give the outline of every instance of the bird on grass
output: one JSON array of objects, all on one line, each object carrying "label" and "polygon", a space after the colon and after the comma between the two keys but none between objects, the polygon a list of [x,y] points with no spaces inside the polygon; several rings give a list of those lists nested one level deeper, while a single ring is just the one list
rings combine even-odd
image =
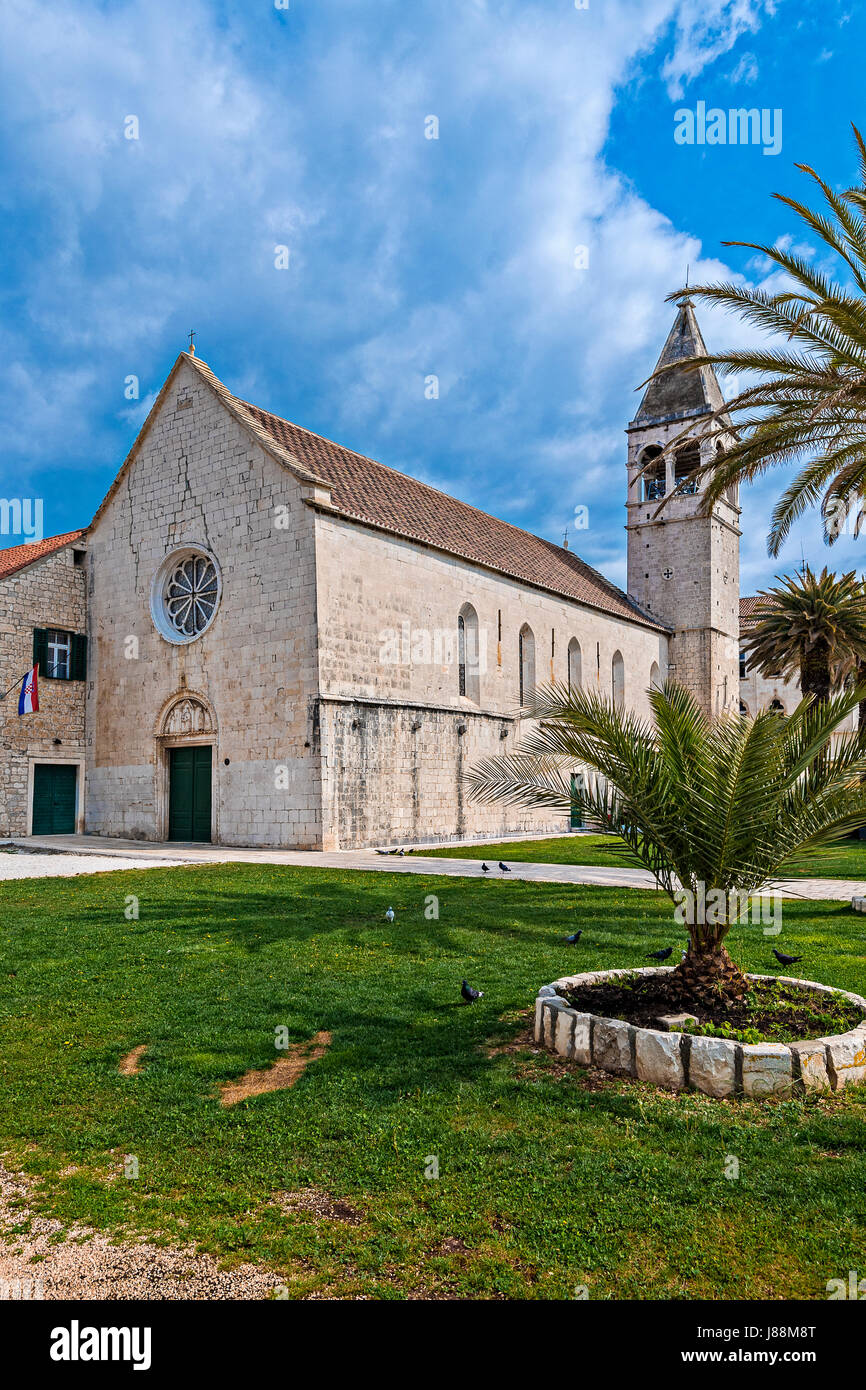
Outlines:
[{"label": "bird on grass", "polygon": [[461,988],[461,995],[467,1003],[471,1004],[483,997],[483,991],[478,990],[470,986],[464,978]]},{"label": "bird on grass", "polygon": [[568,944],[577,945],[582,935],[582,929],[564,938]]},{"label": "bird on grass", "polygon": [[785,966],[789,966],[802,960],[802,956],[796,956],[790,955],[780,952],[774,948],[772,952],[781,965]]},{"label": "bird on grass", "polygon": [[510,873],[511,871],[508,865],[502,862],[504,861],[499,861],[498,866],[503,873]]},{"label": "bird on grass", "polygon": [[482,873],[486,874],[490,872],[489,866],[484,862],[482,862],[481,869]]},{"label": "bird on grass", "polygon": [[390,905],[385,914],[386,920],[390,923],[395,920],[395,913],[392,907]]},{"label": "bird on grass", "polygon": [[660,962],[668,959],[672,953],[672,947],[668,947],[655,952],[649,953],[644,957],[647,959],[652,959]]}]

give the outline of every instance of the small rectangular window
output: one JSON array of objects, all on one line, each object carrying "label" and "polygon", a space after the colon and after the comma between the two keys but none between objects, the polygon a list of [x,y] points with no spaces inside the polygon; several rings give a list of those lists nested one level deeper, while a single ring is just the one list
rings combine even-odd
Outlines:
[{"label": "small rectangular window", "polygon": [[53,679],[66,680],[71,679],[71,655],[72,645],[70,633],[59,630],[48,629],[47,633],[46,652],[46,669],[43,674]]}]

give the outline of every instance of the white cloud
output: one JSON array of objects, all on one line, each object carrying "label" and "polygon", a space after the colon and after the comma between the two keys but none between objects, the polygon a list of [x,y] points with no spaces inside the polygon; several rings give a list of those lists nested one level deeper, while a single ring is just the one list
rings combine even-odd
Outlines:
[{"label": "white cloud", "polygon": [[755,54],[751,52],[744,52],[729,75],[729,79],[732,83],[750,85],[757,80],[759,73],[759,67]]},{"label": "white cloud", "polygon": [[[0,74],[13,137],[8,177],[35,229],[19,250],[27,313],[4,334],[10,371],[0,401],[3,418],[15,418],[15,382],[32,406],[26,432],[9,426],[14,447],[44,461],[93,454],[110,436],[92,421],[122,415],[131,428],[142,413],[123,402],[123,379],[134,372],[149,396],[194,326],[200,353],[237,393],[287,414],[296,392],[315,416],[302,422],[511,519],[538,524],[558,540],[577,503],[591,504],[595,521],[575,542],[591,562],[622,570],[622,511],[609,500],[624,494],[624,426],[637,407],[636,385],[650,373],[673,313],[662,301],[691,263],[693,281],[731,273],[636,193],[604,159],[611,110],[661,35],[674,34],[662,72],[673,95],[757,26],[771,6],[752,0],[615,0],[583,13],[566,4],[474,3],[455,8],[444,22],[439,4],[365,6],[322,0],[303,17],[310,43],[268,14],[247,10],[220,26],[206,0],[153,0],[136,8],[81,0],[73,10],[8,0],[0,10]],[[732,325],[717,313],[701,313],[708,340],[729,341]],[[290,270],[274,271],[274,244],[291,246]],[[434,112],[440,119],[440,140],[424,140],[424,118]],[[424,377],[440,377],[440,400],[424,399]],[[124,118],[138,116],[140,140],[124,139]],[[577,244],[589,247],[589,270],[573,266]],[[100,457],[107,475],[126,449]]]},{"label": "white cloud", "polygon": [[765,16],[775,13],[774,0],[683,0],[677,7],[675,18],[675,40],[673,50],[663,65],[662,72],[672,99],[681,98],[686,86],[721,56],[730,51],[743,35],[756,32]]}]

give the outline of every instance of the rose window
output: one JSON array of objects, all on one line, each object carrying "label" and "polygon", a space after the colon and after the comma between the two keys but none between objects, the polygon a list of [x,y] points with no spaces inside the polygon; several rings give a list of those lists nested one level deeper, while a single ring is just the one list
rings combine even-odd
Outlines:
[{"label": "rose window", "polygon": [[151,594],[151,612],[155,625],[164,638],[174,644],[190,643],[203,634],[213,621],[221,595],[221,580],[216,560],[207,552],[196,549],[185,549],[166,558],[154,579]]},{"label": "rose window", "polygon": [[185,637],[198,636],[209,624],[215,611],[218,594],[218,582],[215,568],[212,562],[204,557],[196,556],[183,561],[171,572],[165,587],[164,607],[169,621],[176,631]]}]

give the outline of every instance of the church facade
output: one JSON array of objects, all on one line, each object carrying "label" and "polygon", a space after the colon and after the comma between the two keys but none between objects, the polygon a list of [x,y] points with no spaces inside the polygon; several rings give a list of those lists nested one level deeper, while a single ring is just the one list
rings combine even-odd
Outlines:
[{"label": "church facade", "polygon": [[[3,702],[0,834],[21,836],[75,830],[122,838],[327,849],[564,831],[570,822],[562,813],[480,805],[467,800],[464,773],[479,757],[515,750],[527,728],[519,708],[533,685],[554,681],[590,685],[647,717],[649,688],[672,674],[689,686],[712,716],[739,704],[739,508],[733,494],[703,518],[697,493],[676,498],[657,516],[658,502],[692,464],[694,445],[654,469],[651,460],[693,421],[696,430],[722,400],[712,372],[673,372],[649,384],[629,434],[625,476],[629,592],[623,592],[569,550],[536,537],[239,399],[192,353],[181,353],[93,522],[84,531],[0,553],[0,611],[4,688],[36,658],[40,665],[40,713],[17,718],[10,699]],[[682,361],[704,350],[692,305],[681,304],[659,361]]]}]

